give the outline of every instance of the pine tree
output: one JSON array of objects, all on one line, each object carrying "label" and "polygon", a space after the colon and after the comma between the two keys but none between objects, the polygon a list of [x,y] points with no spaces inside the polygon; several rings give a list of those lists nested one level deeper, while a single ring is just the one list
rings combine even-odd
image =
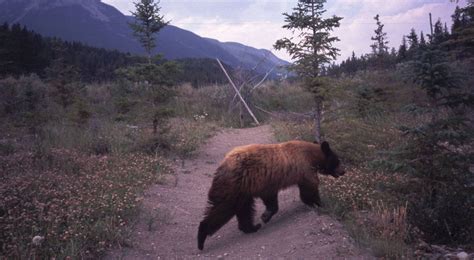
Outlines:
[{"label": "pine tree", "polygon": [[293,34],[298,36],[299,42],[292,42],[293,38],[284,38],[277,41],[274,46],[277,50],[284,49],[288,52],[294,61],[293,68],[296,72],[304,81],[306,85],[314,94],[316,106],[315,111],[316,130],[315,131],[316,140],[321,142],[321,133],[320,129],[321,125],[322,105],[323,99],[322,88],[324,84],[318,79],[323,65],[335,59],[339,54],[339,50],[332,45],[340,39],[330,34],[335,28],[340,26],[341,17],[334,16],[324,19],[323,14],[327,11],[323,8],[326,0],[299,0],[292,13],[284,13],[286,23],[283,28],[291,30]]},{"label": "pine tree", "polygon": [[134,22],[129,24],[132,29],[133,29],[135,37],[137,38],[146,52],[148,57],[148,63],[151,64],[151,58],[153,49],[156,47],[155,35],[170,22],[164,20],[164,16],[161,16],[160,13],[161,8],[157,5],[161,2],[158,0],[155,4],[155,0],[141,0],[138,2],[134,3],[136,11],[131,13],[135,18]]}]

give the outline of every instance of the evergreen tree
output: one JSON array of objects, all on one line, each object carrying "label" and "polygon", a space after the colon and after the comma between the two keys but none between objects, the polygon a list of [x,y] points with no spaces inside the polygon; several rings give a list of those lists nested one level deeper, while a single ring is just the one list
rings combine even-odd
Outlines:
[{"label": "evergreen tree", "polygon": [[406,36],[403,36],[402,41],[402,43],[399,48],[398,53],[398,57],[397,57],[399,62],[405,61],[407,58],[407,52],[408,50],[407,45]]},{"label": "evergreen tree", "polygon": [[474,56],[474,45],[472,39],[474,39],[474,2],[470,2],[467,7],[463,8],[456,9],[453,19],[453,29],[448,41],[443,44],[455,53],[456,58],[463,60],[466,59],[472,59]]},{"label": "evergreen tree", "polygon": [[452,18],[453,23],[452,24],[451,31],[454,31],[458,29],[462,24],[461,18],[462,12],[460,7],[458,6],[457,5],[454,14],[451,16]]},{"label": "evergreen tree", "polygon": [[388,46],[387,33],[383,31],[383,29],[384,25],[381,23],[379,15],[378,14],[373,18],[376,20],[377,28],[374,32],[375,32],[375,36],[371,37],[371,39],[375,42],[371,45],[372,51],[372,53],[377,56],[382,56],[388,53]]},{"label": "evergreen tree", "polygon": [[439,20],[435,23],[434,27],[434,31],[432,37],[432,43],[437,44],[441,43],[441,42],[445,41],[445,34],[441,20]]},{"label": "evergreen tree", "polygon": [[408,40],[409,45],[409,49],[408,50],[413,52],[414,51],[419,47],[419,43],[418,36],[416,33],[414,28],[412,28],[409,35],[406,37]]},{"label": "evergreen tree", "polygon": [[161,16],[160,13],[161,8],[157,5],[161,2],[158,0],[155,4],[155,0],[141,0],[138,2],[134,3],[136,11],[131,13],[135,17],[134,23],[130,23],[130,25],[133,30],[135,35],[145,50],[147,54],[148,58],[148,63],[151,64],[152,60],[151,58],[153,50],[156,46],[155,34],[159,32],[162,28],[166,26],[169,22],[164,20],[164,16]]},{"label": "evergreen tree", "polygon": [[424,36],[423,31],[421,31],[420,36],[420,42],[419,44],[421,48],[427,47],[426,46],[427,44]]},{"label": "evergreen tree", "polygon": [[474,95],[461,88],[462,78],[451,65],[446,57],[447,53],[441,50],[438,45],[432,44],[424,50],[420,51],[419,55],[413,64],[414,80],[426,93],[429,99],[428,111],[432,114],[431,120],[411,128],[402,128],[408,140],[403,152],[399,154],[405,168],[408,172],[413,174],[422,181],[423,186],[413,191],[417,194],[410,195],[411,209],[408,214],[410,222],[414,223],[426,236],[429,242],[443,243],[462,242],[472,241],[474,226],[474,212],[470,206],[474,204],[474,198],[468,184],[472,182],[472,175],[468,169],[474,162],[474,154],[471,148],[473,135],[466,118],[466,108],[473,108]]},{"label": "evergreen tree", "polygon": [[298,36],[299,42],[293,42],[291,38],[284,38],[277,41],[274,46],[276,50],[286,49],[294,61],[293,68],[300,77],[304,80],[306,85],[314,94],[316,106],[315,111],[316,130],[315,131],[316,140],[321,142],[321,133],[320,129],[321,125],[322,106],[323,98],[322,88],[324,84],[318,79],[323,65],[335,59],[339,54],[339,49],[333,46],[335,42],[339,41],[338,37],[330,36],[333,29],[340,26],[341,17],[333,16],[325,19],[323,15],[326,11],[324,7],[325,0],[299,0],[292,13],[284,13],[286,24],[282,27],[291,31]]}]

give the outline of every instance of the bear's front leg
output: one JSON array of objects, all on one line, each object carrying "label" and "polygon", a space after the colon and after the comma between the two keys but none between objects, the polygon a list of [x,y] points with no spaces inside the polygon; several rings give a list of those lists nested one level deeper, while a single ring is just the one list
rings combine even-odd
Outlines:
[{"label": "bear's front leg", "polygon": [[261,215],[261,218],[264,223],[268,223],[272,217],[273,215],[277,213],[279,209],[278,202],[278,193],[275,193],[275,194],[263,196],[261,198],[266,208],[265,212]]},{"label": "bear's front leg", "polygon": [[254,225],[253,223],[253,219],[255,211],[254,206],[254,199],[251,197],[247,198],[245,198],[241,199],[237,206],[237,210],[236,214],[238,222],[238,226],[241,231],[245,233],[253,233],[257,231],[261,228],[261,224]]},{"label": "bear's front leg", "polygon": [[320,207],[322,206],[321,200],[319,194],[318,183],[310,182],[311,181],[306,181],[298,184],[300,195],[301,200],[307,205],[313,207],[316,205]]}]

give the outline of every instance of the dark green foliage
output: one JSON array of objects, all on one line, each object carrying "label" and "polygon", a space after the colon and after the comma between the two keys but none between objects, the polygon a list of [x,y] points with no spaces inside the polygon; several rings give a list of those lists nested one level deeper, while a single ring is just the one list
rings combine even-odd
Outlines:
[{"label": "dark green foliage", "polygon": [[409,34],[406,37],[408,41],[409,47],[408,51],[413,52],[419,47],[419,41],[418,36],[414,28],[412,28]]},{"label": "dark green foliage", "polygon": [[[7,23],[0,27],[0,77],[27,75],[33,72],[43,78],[47,78],[51,81],[64,85],[73,81],[89,82],[108,82],[116,79],[118,69],[129,67],[146,62],[145,58],[108,50],[90,47],[76,42],[70,43],[54,38],[45,38],[18,25],[10,27]],[[166,85],[189,82],[195,87],[203,86],[211,84],[222,84],[228,82],[215,60],[209,59],[184,59],[169,63],[159,59],[153,62],[158,66],[158,74],[154,75],[152,81],[157,83]],[[139,70],[147,66],[139,65],[133,70]],[[232,71],[232,68],[224,64],[228,71]],[[160,74],[163,78],[159,78]]]},{"label": "dark green foliage", "polygon": [[36,77],[32,76],[27,78],[21,78],[18,80],[11,79],[11,78],[0,81],[0,116],[4,118],[11,118],[15,119],[14,124],[20,126],[25,126],[33,130],[34,130],[44,122],[47,120],[48,116],[46,110],[48,103],[48,87]]},{"label": "dark green foliage", "polygon": [[[427,49],[420,52],[416,60],[413,61],[413,65],[414,81],[420,85],[422,89],[424,89],[430,98],[432,103],[431,105],[435,107],[446,105],[454,98],[458,96],[455,92],[459,87],[462,79],[460,74],[455,71],[450,64],[445,56],[447,54],[441,51],[436,45],[432,45]],[[460,104],[452,104],[456,106]]]},{"label": "dark green foliage", "polygon": [[397,56],[397,62],[402,62],[406,60],[407,60],[407,53],[408,49],[407,45],[406,38],[407,37],[403,36],[402,41],[402,43],[399,48]]},{"label": "dark green foliage", "polygon": [[474,39],[474,3],[470,3],[467,7],[463,8],[457,8],[453,17],[453,22],[452,33],[448,39],[444,43],[443,41],[442,47],[450,51],[456,59],[465,60],[474,58],[474,43],[472,39]]},{"label": "dark green foliage", "polygon": [[405,191],[405,198],[409,203],[408,220],[422,232],[423,236],[428,242],[437,243],[471,243],[474,239],[474,210],[472,206],[474,202],[473,184],[474,180],[474,174],[470,168],[474,163],[472,122],[467,119],[467,113],[472,110],[474,103],[474,95],[462,85],[463,77],[452,66],[447,57],[447,53],[441,50],[439,46],[432,43],[426,48],[419,48],[417,57],[411,63],[413,82],[417,83],[426,93],[428,99],[426,103],[419,104],[427,114],[428,118],[413,126],[401,128],[406,141],[391,154],[392,162],[388,161],[383,164],[396,171],[403,171],[413,176],[413,181]]},{"label": "dark green foliage", "polygon": [[[210,85],[223,84],[229,83],[225,75],[222,71],[217,62],[213,59],[181,59],[176,61],[181,69],[179,74],[176,79],[177,83],[182,83],[189,82],[193,87],[197,88],[206,86]],[[227,71],[233,74],[233,68],[225,64],[223,64]]]},{"label": "dark green foliage", "polygon": [[152,51],[156,46],[156,42],[155,35],[170,22],[164,22],[164,17],[159,14],[161,8],[157,5],[161,2],[158,0],[155,4],[155,0],[141,0],[135,3],[136,12],[131,12],[135,19],[133,23],[130,23],[130,26],[134,32],[134,35],[138,40],[141,44],[145,50],[148,56],[148,64],[152,64]]},{"label": "dark green foliage", "polygon": [[471,207],[474,203],[474,196],[472,184],[474,180],[473,175],[469,168],[474,162],[474,154],[472,150],[472,132],[464,118],[453,116],[447,119],[443,119],[415,128],[406,128],[404,132],[408,138],[408,142],[397,156],[401,167],[399,169],[412,174],[417,178],[419,185],[413,185],[406,196],[411,204],[409,208],[409,221],[422,231],[426,240],[435,243],[468,243],[473,241],[474,221],[474,211]]},{"label": "dark green foliage", "polygon": [[281,39],[276,42],[274,47],[278,50],[283,49],[287,50],[294,61],[293,69],[304,78],[312,78],[317,77],[320,73],[321,66],[335,59],[339,54],[339,49],[333,46],[335,42],[339,41],[338,37],[331,36],[331,32],[336,28],[340,26],[341,17],[334,16],[327,18],[322,18],[325,12],[324,7],[325,0],[300,0],[291,14],[284,13],[286,24],[282,27],[287,29],[298,35],[301,41],[296,43],[291,40],[293,39],[285,38]]},{"label": "dark green foliage", "polygon": [[357,113],[360,117],[364,118],[376,116],[381,116],[383,112],[381,105],[387,98],[384,89],[371,86],[362,85],[357,87],[356,92],[356,101]]},{"label": "dark green foliage", "polygon": [[427,43],[424,36],[423,31],[421,31],[420,36],[420,48],[424,48],[426,47]]},{"label": "dark green foliage", "polygon": [[171,61],[167,61],[160,64],[140,64],[117,70],[117,75],[129,81],[139,83],[144,83],[156,85],[171,86],[174,84],[178,74],[180,73],[180,69],[177,63]]},{"label": "dark green foliage", "polygon": [[374,32],[375,32],[375,36],[374,36],[370,39],[374,41],[374,42],[370,47],[372,48],[372,52],[374,55],[383,56],[387,54],[388,54],[388,46],[387,33],[383,31],[384,26],[381,22],[378,14],[373,18],[376,20],[377,28]]},{"label": "dark green foliage", "polygon": [[[109,81],[114,78],[114,72],[117,68],[125,66],[129,64],[136,63],[140,59],[119,52],[90,47],[76,42],[72,43],[53,38],[45,38],[17,24],[10,27],[7,23],[0,27],[0,77],[11,76],[16,76],[34,73],[43,77],[54,78],[59,71],[67,71],[62,66],[67,65],[67,67],[75,69],[77,74],[73,79],[69,78],[68,83],[75,79],[86,82],[99,81]],[[46,67],[50,69],[48,73]]]},{"label": "dark green foliage", "polygon": [[[286,24],[282,27],[292,31],[293,35],[298,36],[294,38],[284,38],[277,41],[274,46],[277,50],[285,49],[290,55],[294,61],[291,67],[302,79],[305,85],[314,96],[315,104],[315,140],[321,141],[321,121],[324,96],[327,86],[319,78],[323,66],[336,58],[339,54],[339,49],[332,45],[340,39],[330,33],[336,28],[340,26],[341,17],[334,16],[327,18],[322,17],[326,11],[323,7],[327,0],[299,0],[292,14],[284,13]],[[300,40],[294,43],[295,38]]]},{"label": "dark green foliage", "polygon": [[434,27],[434,31],[432,36],[431,37],[431,42],[434,44],[440,44],[449,39],[449,32],[447,32],[447,29],[443,28],[443,25],[440,19],[435,23]]}]

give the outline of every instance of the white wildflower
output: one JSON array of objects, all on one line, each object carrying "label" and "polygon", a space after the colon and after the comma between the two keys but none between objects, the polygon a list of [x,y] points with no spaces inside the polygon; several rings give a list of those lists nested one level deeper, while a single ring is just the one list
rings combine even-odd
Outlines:
[{"label": "white wildflower", "polygon": [[42,236],[36,236],[34,237],[33,237],[32,241],[33,245],[36,245],[37,246],[41,244],[41,243],[44,239],[44,237]]}]

